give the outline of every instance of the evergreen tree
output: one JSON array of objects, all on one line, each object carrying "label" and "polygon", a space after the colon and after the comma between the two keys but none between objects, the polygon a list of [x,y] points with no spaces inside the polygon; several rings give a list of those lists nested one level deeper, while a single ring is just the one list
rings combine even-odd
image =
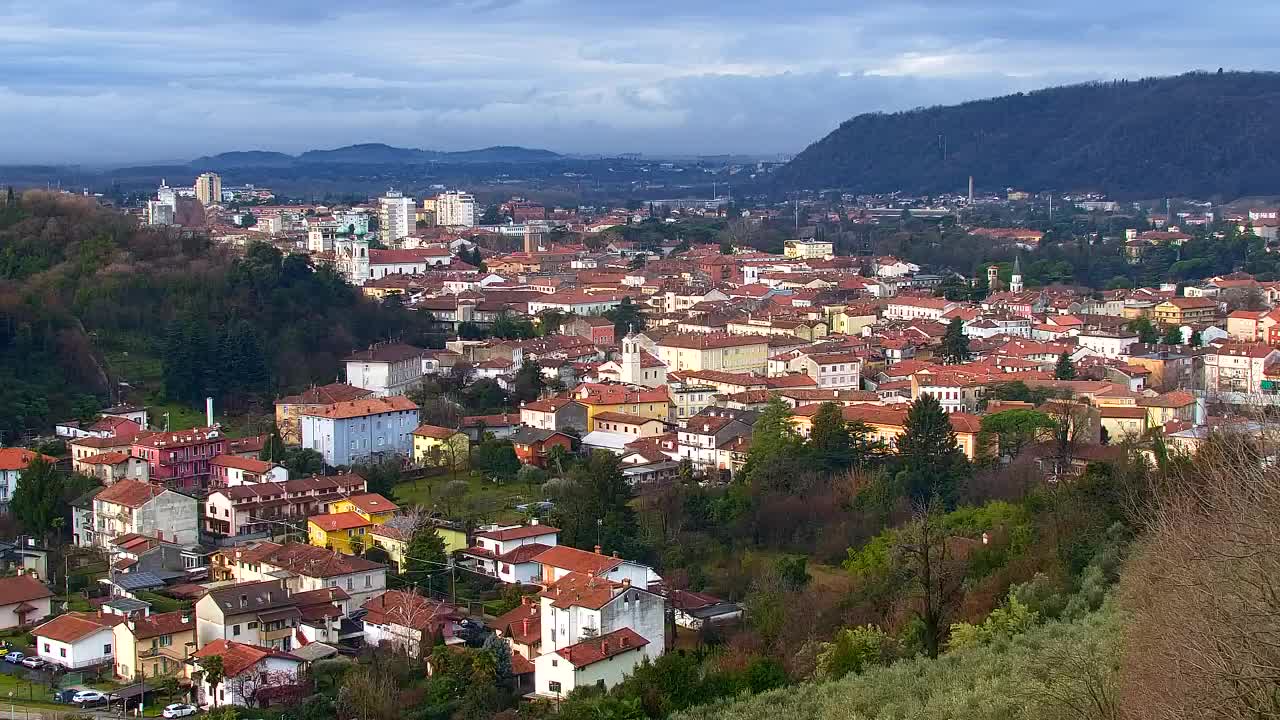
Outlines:
[{"label": "evergreen tree", "polygon": [[749,453],[740,475],[756,491],[771,489],[787,490],[802,467],[802,457],[803,443],[791,421],[792,415],[791,408],[775,395],[768,403],[759,415],[753,428]]},{"label": "evergreen tree", "polygon": [[605,313],[605,317],[614,322],[616,336],[621,337],[633,330],[637,332],[642,331],[646,325],[645,317],[640,307],[633,302],[630,297],[626,296],[621,301],[619,305]]},{"label": "evergreen tree", "polygon": [[1165,333],[1161,339],[1161,344],[1174,345],[1181,345],[1184,341],[1182,332],[1180,327],[1175,325],[1170,325],[1165,329]]},{"label": "evergreen tree", "polygon": [[633,497],[633,490],[622,474],[618,455],[607,451],[597,449],[584,461],[573,466],[568,473],[568,489],[558,498],[553,514],[554,524],[561,529],[561,542],[580,548],[591,548],[598,543],[607,551],[616,551],[625,557],[636,559],[646,557],[649,551],[638,539],[639,533],[635,511],[630,504]]},{"label": "evergreen tree", "polygon": [[1060,380],[1074,380],[1077,376],[1074,364],[1067,352],[1063,351],[1059,356],[1055,368],[1055,379]]},{"label": "evergreen tree", "polygon": [[525,360],[517,372],[512,385],[511,400],[515,403],[536,401],[542,395],[546,386],[545,378],[539,366],[534,361]]},{"label": "evergreen tree", "polygon": [[503,482],[509,482],[515,479],[521,465],[510,442],[493,439],[489,439],[476,446],[472,454],[471,466],[488,478],[493,478]]},{"label": "evergreen tree", "polygon": [[1188,344],[1192,347],[1201,347],[1203,344],[1203,338],[1200,330],[1194,330],[1190,336]]},{"label": "evergreen tree", "polygon": [[963,331],[963,321],[957,317],[951,320],[943,337],[940,354],[946,364],[957,364],[966,362],[970,359],[969,342]]},{"label": "evergreen tree", "polygon": [[822,403],[812,420],[812,426],[809,443],[816,465],[822,470],[830,472],[848,467],[852,463],[853,441],[847,423],[843,416],[841,406],[832,402]]},{"label": "evergreen tree", "polygon": [[286,457],[286,448],[278,428],[273,426],[272,431],[259,454],[259,459],[264,461],[282,464]]},{"label": "evergreen tree", "polygon": [[447,580],[442,572],[447,564],[447,555],[445,543],[432,524],[424,521],[415,528],[406,547],[404,564],[402,571],[408,581],[421,587],[444,590]]},{"label": "evergreen tree", "polygon": [[65,476],[41,456],[32,460],[22,472],[13,493],[10,505],[10,512],[27,532],[40,537],[45,537],[55,528],[54,521],[63,517],[67,510],[65,494]]},{"label": "evergreen tree", "polygon": [[1137,333],[1138,337],[1138,342],[1146,344],[1156,344],[1161,339],[1158,330],[1152,323],[1149,318],[1142,316],[1129,323],[1128,328],[1131,332]]},{"label": "evergreen tree", "polygon": [[924,503],[936,496],[948,507],[953,507],[960,485],[968,478],[970,470],[969,463],[957,444],[955,434],[949,419],[937,399],[930,395],[921,395],[909,408],[905,423],[905,430],[897,443],[900,466],[897,476],[900,485],[913,502]]}]

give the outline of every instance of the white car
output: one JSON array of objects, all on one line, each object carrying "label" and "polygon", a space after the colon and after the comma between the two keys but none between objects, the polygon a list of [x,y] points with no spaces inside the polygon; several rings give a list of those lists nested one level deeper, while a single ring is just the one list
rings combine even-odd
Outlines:
[{"label": "white car", "polygon": [[189,704],[170,704],[163,709],[162,714],[163,718],[178,718],[196,714],[198,709],[194,706]]},{"label": "white car", "polygon": [[26,667],[34,669],[38,669],[42,667],[46,664],[45,661],[38,657],[32,656],[28,656],[21,660],[20,664]]},{"label": "white car", "polygon": [[77,704],[91,704],[103,702],[107,701],[107,695],[97,690],[84,690],[76,693],[72,699],[72,703]]}]

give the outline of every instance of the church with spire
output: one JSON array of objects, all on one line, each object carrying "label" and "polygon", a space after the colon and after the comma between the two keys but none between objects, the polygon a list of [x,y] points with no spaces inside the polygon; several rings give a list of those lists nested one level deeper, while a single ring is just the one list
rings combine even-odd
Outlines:
[{"label": "church with spire", "polygon": [[633,332],[629,332],[621,341],[621,352],[618,358],[601,364],[596,370],[597,377],[601,380],[608,380],[636,386],[653,388],[667,384],[667,368],[663,362],[644,349],[638,336]]}]

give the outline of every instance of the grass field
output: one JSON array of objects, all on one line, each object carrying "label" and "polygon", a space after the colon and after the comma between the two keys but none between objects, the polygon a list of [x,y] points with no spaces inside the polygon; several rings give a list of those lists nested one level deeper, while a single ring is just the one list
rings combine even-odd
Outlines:
[{"label": "grass field", "polygon": [[538,488],[516,483],[498,484],[483,480],[464,471],[458,471],[457,479],[467,482],[467,492],[459,498],[450,496],[443,490],[454,478],[449,474],[420,480],[403,482],[395,486],[393,492],[395,501],[402,506],[420,505],[455,519],[469,518],[481,522],[519,522],[525,516],[513,507],[518,504],[543,499]]}]

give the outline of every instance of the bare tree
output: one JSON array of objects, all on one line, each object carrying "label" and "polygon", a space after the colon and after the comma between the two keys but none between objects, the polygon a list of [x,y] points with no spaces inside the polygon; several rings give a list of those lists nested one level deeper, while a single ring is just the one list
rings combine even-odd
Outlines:
[{"label": "bare tree", "polygon": [[963,584],[967,569],[966,550],[971,541],[963,538],[949,537],[941,522],[941,509],[930,505],[916,509],[915,517],[899,532],[895,546],[897,571],[914,605],[914,611],[924,626],[924,644],[929,657],[937,657],[956,611],[964,594]]},{"label": "bare tree", "polygon": [[282,670],[269,670],[265,662],[259,662],[256,666],[243,670],[236,675],[225,679],[224,684],[227,691],[238,698],[248,707],[256,706],[263,691],[279,688],[292,688],[298,686],[299,678],[295,673]]},{"label": "bare tree", "polygon": [[1212,436],[1192,459],[1173,458],[1145,518],[1149,528],[1123,578],[1123,599],[1132,616],[1125,637],[1121,690],[1127,717],[1137,720],[1172,720],[1176,718],[1280,718],[1280,555],[1280,472],[1275,465],[1279,446],[1267,425],[1246,425],[1232,433]]}]

